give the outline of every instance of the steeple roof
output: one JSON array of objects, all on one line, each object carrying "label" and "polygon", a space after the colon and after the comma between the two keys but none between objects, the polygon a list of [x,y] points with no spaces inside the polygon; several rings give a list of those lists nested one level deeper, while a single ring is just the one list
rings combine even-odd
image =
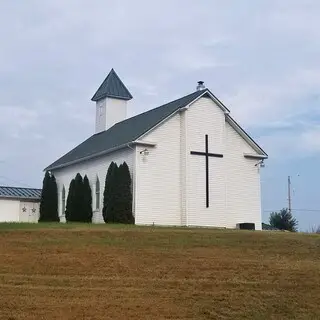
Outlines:
[{"label": "steeple roof", "polygon": [[112,68],[110,72],[106,78],[100,86],[94,95],[91,100],[94,101],[98,101],[106,97],[115,98],[126,100],[131,100],[133,97],[120,79],[116,73],[113,68]]}]

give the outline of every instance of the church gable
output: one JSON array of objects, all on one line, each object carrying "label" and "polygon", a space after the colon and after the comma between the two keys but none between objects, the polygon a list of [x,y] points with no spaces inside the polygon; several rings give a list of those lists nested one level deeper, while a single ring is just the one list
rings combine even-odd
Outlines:
[{"label": "church gable", "polygon": [[187,170],[186,177],[186,208],[187,224],[192,225],[208,226],[211,225],[219,226],[223,222],[218,215],[224,211],[225,207],[225,168],[224,168],[226,149],[225,138],[225,111],[215,103],[211,97],[207,96],[199,99],[191,104],[185,115],[187,124],[186,127],[185,138],[186,166]]},{"label": "church gable", "polygon": [[187,119],[187,132],[188,142],[190,150],[194,150],[199,147],[204,148],[205,139],[205,135],[208,135],[209,146],[214,146],[215,151],[211,150],[210,152],[224,153],[224,146],[225,142],[224,135],[225,111],[220,108],[209,96],[205,96],[200,98],[192,104],[190,106],[188,110],[186,115]]},{"label": "church gable", "polygon": [[[247,157],[266,158],[268,157],[266,153],[234,119],[230,116],[229,111],[209,90],[208,93],[195,101],[188,110],[188,127],[189,135],[191,135],[191,143],[194,138],[196,140],[195,135],[196,132],[200,132],[204,133],[207,129],[212,133],[211,142],[217,149],[224,150],[227,142],[227,128],[233,131],[233,134],[237,135],[239,139],[242,139],[241,143],[243,150],[243,155]],[[197,141],[193,142],[197,145]]]},{"label": "church gable", "polygon": [[[226,226],[232,227],[243,221],[252,221],[258,229],[261,224],[260,217],[260,204],[259,171],[257,165],[260,159],[268,158],[266,154],[238,124],[229,116],[229,112],[221,107],[210,95],[201,97],[191,104],[184,114],[186,119],[185,131],[180,142],[185,145],[181,163],[185,162],[186,173],[184,179],[186,193],[184,209],[185,220],[188,225],[213,226],[221,227]],[[182,160],[185,155],[186,160]]]}]

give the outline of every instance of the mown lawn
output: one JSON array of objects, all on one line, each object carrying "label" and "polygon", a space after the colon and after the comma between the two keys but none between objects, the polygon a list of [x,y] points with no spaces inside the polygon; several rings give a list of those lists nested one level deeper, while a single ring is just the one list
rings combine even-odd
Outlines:
[{"label": "mown lawn", "polygon": [[303,234],[196,229],[139,227],[131,226],[40,224],[0,224],[0,319],[192,319],[320,319],[320,236]]}]

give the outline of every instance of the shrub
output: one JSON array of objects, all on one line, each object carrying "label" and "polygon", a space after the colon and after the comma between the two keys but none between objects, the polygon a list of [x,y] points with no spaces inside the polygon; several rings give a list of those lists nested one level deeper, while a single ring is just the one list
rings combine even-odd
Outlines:
[{"label": "shrub", "polygon": [[269,221],[271,226],[277,228],[281,230],[286,230],[294,232],[298,231],[297,230],[298,222],[292,215],[290,211],[286,208],[283,209],[279,211],[281,212],[272,212],[270,215]]}]

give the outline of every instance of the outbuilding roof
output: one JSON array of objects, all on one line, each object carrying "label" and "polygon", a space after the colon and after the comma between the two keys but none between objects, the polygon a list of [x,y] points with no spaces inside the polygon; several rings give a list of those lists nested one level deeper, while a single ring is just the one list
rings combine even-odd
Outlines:
[{"label": "outbuilding roof", "polygon": [[40,199],[42,190],[40,189],[29,188],[17,187],[4,186],[0,186],[0,198],[11,198],[30,199],[34,200],[36,199]]}]

